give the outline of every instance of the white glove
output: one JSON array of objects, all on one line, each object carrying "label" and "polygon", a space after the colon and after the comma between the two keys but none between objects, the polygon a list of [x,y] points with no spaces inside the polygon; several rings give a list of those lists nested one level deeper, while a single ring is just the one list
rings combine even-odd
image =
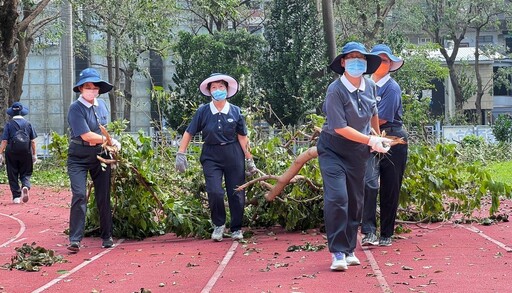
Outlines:
[{"label": "white glove", "polygon": [[111,138],[112,144],[112,145],[116,147],[119,152],[121,149],[121,143],[117,140],[115,138]]},{"label": "white glove", "polygon": [[36,164],[38,161],[37,155],[32,155],[32,158],[33,164]]},{"label": "white glove", "polygon": [[0,156],[0,166],[2,166],[3,165],[5,161],[5,157],[4,153],[1,153]]},{"label": "white glove", "polygon": [[374,136],[376,135],[369,135],[370,138],[367,144],[367,145],[371,146],[372,150],[381,153],[386,153],[389,151],[392,140],[384,137]]}]

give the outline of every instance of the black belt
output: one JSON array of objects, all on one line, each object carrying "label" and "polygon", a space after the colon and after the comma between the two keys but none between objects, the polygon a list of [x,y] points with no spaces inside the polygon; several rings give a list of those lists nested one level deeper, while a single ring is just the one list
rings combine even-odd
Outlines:
[{"label": "black belt", "polygon": [[79,145],[85,146],[89,146],[94,147],[99,146],[101,145],[92,145],[88,142],[87,141],[79,140],[71,139],[71,143],[73,143]]},{"label": "black belt", "polygon": [[396,127],[385,127],[380,129],[382,133],[382,131],[384,131],[388,133],[393,132],[397,132],[402,131],[402,127],[400,126]]}]

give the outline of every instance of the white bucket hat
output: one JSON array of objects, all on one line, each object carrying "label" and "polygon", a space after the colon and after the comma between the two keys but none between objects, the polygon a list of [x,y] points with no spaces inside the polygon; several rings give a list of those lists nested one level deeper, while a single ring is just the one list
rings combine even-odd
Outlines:
[{"label": "white bucket hat", "polygon": [[213,73],[207,78],[203,81],[201,83],[199,87],[200,91],[206,96],[211,96],[211,94],[209,90],[209,85],[211,82],[220,81],[222,80],[228,83],[227,92],[227,97],[229,98],[233,96],[237,93],[239,86],[237,81],[232,77],[224,74],[218,73]]}]

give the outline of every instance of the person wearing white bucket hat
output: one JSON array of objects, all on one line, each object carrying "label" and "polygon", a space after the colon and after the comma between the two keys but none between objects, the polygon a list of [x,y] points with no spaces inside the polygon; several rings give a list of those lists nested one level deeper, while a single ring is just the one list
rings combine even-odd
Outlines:
[{"label": "person wearing white bucket hat", "polygon": [[7,114],[12,117],[5,125],[0,146],[0,165],[5,162],[9,185],[13,198],[13,203],[17,204],[28,201],[31,184],[30,180],[33,172],[33,165],[37,160],[35,139],[37,135],[31,123],[23,117],[29,113],[29,109],[19,102],[14,102],[11,107],[6,110]]},{"label": "person wearing white bucket hat", "polygon": [[[365,194],[361,232],[364,236],[361,243],[365,246],[370,245],[391,246],[392,241],[401,185],[407,162],[408,148],[407,144],[396,144],[390,148],[389,152],[384,157],[374,153],[368,161],[365,179]],[[372,48],[371,52],[380,56],[382,62],[378,69],[372,74],[372,80],[377,84],[377,106],[381,131],[385,131],[387,135],[399,137],[407,141],[408,133],[402,127],[403,123],[402,118],[403,113],[401,89],[397,82],[389,74],[401,68],[404,62],[402,58],[395,56],[387,44],[377,44]],[[380,218],[380,237],[377,239],[376,207],[379,194]]]},{"label": "person wearing white bucket hat", "polygon": [[331,270],[338,271],[343,271],[352,265],[359,265],[361,261],[353,254],[357,244],[357,233],[361,218],[364,195],[364,176],[366,168],[366,162],[370,155],[370,149],[383,153],[387,152],[391,140],[374,135],[370,135],[372,127],[379,133],[378,116],[375,97],[376,93],[375,84],[368,78],[362,75],[373,73],[379,66],[381,61],[378,56],[367,52],[363,44],[356,42],[348,42],[343,47],[341,52],[330,65],[330,68],[341,76],[328,86],[325,100],[322,109],[326,116],[326,121],[323,126],[317,145],[319,164],[323,180],[324,194],[324,218],[328,247],[332,257]]},{"label": "person wearing white bucket hat", "polygon": [[[247,127],[240,108],[226,101],[238,92],[238,82],[231,76],[218,73],[214,73],[200,83],[199,90],[206,96],[211,96],[210,103],[202,105],[198,108],[182,137],[176,157],[175,167],[178,172],[185,172],[187,165],[186,150],[193,136],[201,131],[203,141],[203,145],[200,157],[200,161],[203,167],[211,217],[214,227],[211,237],[214,241],[222,241],[225,228],[226,216],[224,201],[224,196],[227,192],[231,220],[230,227],[232,240],[243,240],[242,223],[245,204],[245,191],[235,191],[236,188],[244,183],[246,175],[254,175],[258,170],[255,165],[249,150],[249,140],[247,134]],[[224,190],[222,182],[223,176],[226,190]]]},{"label": "person wearing white bucket hat", "polygon": [[[100,125],[107,125],[109,114],[105,101],[98,98],[100,94],[106,93],[114,88],[111,84],[101,79],[100,75],[94,68],[87,68],[81,71],[79,79],[73,88],[73,92],[79,92],[80,96],[70,106],[68,112],[68,120],[71,138],[68,149],[67,170],[71,185],[72,196],[70,209],[69,232],[69,243],[68,250],[78,253],[84,233],[87,205],[87,178],[89,174],[93,182],[94,188],[94,194],[99,213],[100,223],[100,236],[102,240],[102,247],[108,248],[113,246],[112,231],[112,216],[110,196],[111,165],[103,166],[96,156],[102,151],[102,144],[106,138],[101,134]],[[112,139],[113,145],[120,150],[121,146],[117,140]]]}]

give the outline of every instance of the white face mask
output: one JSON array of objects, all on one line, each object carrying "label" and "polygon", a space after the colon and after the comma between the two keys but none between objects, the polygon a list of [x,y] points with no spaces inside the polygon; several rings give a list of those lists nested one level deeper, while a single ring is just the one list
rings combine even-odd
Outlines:
[{"label": "white face mask", "polygon": [[83,89],[82,94],[81,94],[84,99],[88,101],[91,101],[98,96],[99,96],[99,89]]}]

